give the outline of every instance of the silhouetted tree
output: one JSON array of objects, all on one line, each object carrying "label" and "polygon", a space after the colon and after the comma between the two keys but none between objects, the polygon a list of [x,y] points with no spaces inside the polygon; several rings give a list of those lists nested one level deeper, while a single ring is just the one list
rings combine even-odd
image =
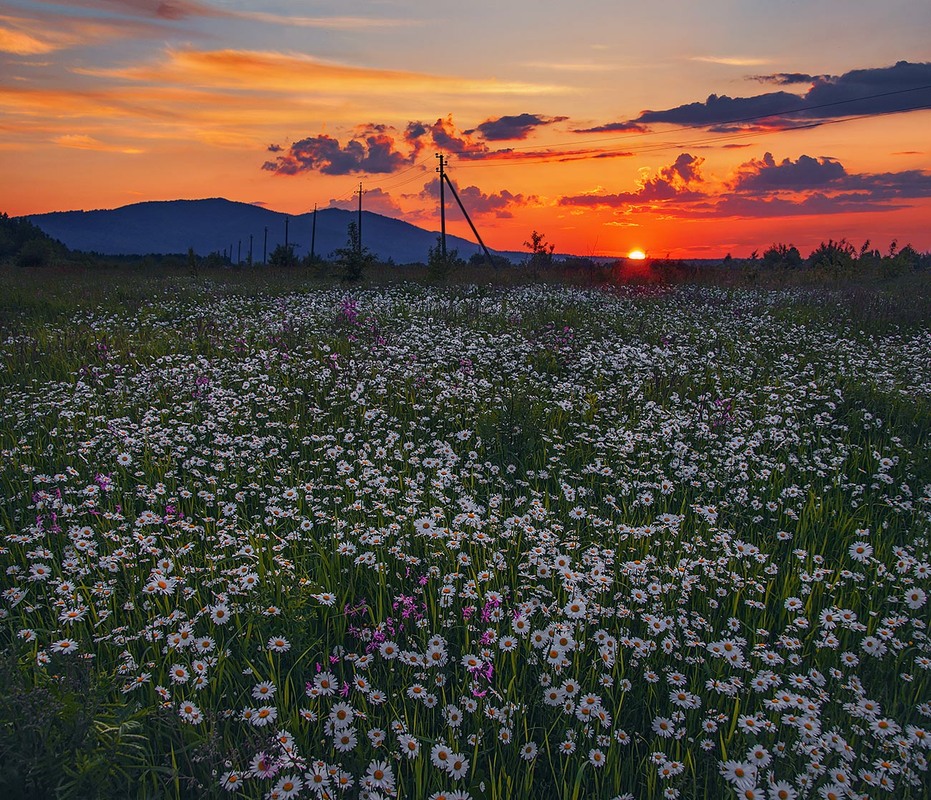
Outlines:
[{"label": "silhouetted tree", "polygon": [[298,264],[298,260],[294,252],[294,245],[287,245],[279,244],[274,248],[269,257],[268,264],[273,267],[294,267]]},{"label": "silhouetted tree", "polygon": [[362,279],[366,269],[370,267],[375,261],[374,255],[366,248],[362,246],[358,227],[355,222],[350,222],[347,231],[347,247],[336,249],[335,254],[343,280],[349,282],[356,282]]},{"label": "silhouetted tree", "polygon": [[533,277],[537,277],[540,271],[552,265],[555,246],[546,242],[543,234],[533,230],[529,241],[524,241],[524,246],[531,250],[531,256],[528,263],[529,268]]},{"label": "silhouetted tree", "polygon": [[774,244],[764,252],[762,258],[762,263],[764,267],[771,268],[789,268],[794,269],[800,267],[802,263],[802,258],[798,249],[794,245]]}]

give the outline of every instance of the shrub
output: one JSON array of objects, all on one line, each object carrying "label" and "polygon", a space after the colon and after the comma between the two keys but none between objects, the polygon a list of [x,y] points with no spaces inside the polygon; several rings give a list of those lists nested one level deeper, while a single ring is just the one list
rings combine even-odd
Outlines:
[{"label": "shrub", "polygon": [[823,268],[831,270],[848,270],[854,266],[857,249],[844,238],[836,242],[830,238],[827,243],[822,242],[809,256],[809,264],[814,268]]}]

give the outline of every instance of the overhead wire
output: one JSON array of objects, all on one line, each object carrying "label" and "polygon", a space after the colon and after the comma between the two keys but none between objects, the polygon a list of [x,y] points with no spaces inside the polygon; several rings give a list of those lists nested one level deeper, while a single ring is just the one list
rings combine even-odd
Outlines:
[{"label": "overhead wire", "polygon": [[[622,135],[544,144],[509,147],[507,152],[520,152],[528,155],[510,159],[505,154],[494,158],[474,157],[456,161],[456,169],[470,169],[503,166],[512,166],[516,163],[531,164],[553,164],[630,155],[700,146],[721,142],[736,141],[844,123],[911,111],[931,109],[931,104],[924,103],[889,110],[830,119],[819,118],[794,126],[713,134],[692,140],[638,145],[634,143],[623,149],[605,149],[601,148],[565,153],[552,152],[553,148],[638,139],[653,136],[667,136],[678,131],[692,131],[696,125],[680,125],[660,131],[630,131]],[[764,120],[919,91],[931,90],[930,84],[806,106],[780,111],[721,120],[709,124],[724,126]],[[432,156],[426,156],[392,175],[392,179],[375,187],[383,191],[396,189],[422,179],[424,175],[422,171],[401,181],[396,179],[426,164]],[[340,203],[348,201],[358,191],[354,189],[330,203]],[[535,157],[532,150],[546,150]]]},{"label": "overhead wire", "polygon": [[504,156],[497,160],[476,158],[467,160],[469,163],[457,162],[457,169],[512,165],[516,163],[562,163],[566,161],[583,160],[613,156],[631,155],[697,146],[726,141],[739,140],[809,129],[918,110],[931,110],[931,104],[922,104],[894,110],[851,116],[830,120],[817,120],[789,127],[737,132],[730,134],[715,134],[697,139],[645,145],[615,150],[607,150],[599,149],[577,154],[568,153],[564,159],[558,158],[559,153],[541,153],[539,158],[508,159]]}]

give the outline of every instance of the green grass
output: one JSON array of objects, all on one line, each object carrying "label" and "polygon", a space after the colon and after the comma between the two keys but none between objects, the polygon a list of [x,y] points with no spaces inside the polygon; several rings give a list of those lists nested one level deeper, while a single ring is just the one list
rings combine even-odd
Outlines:
[{"label": "green grass", "polygon": [[[842,780],[863,795],[926,797],[931,651],[925,621],[929,586],[931,336],[918,292],[923,274],[823,284],[819,276],[763,276],[751,287],[712,271],[677,285],[469,284],[466,274],[441,287],[374,277],[361,287],[339,286],[303,273],[154,271],[121,268],[3,272],[0,455],[0,757],[0,790],[15,797],[227,797],[223,784],[232,774],[245,797],[273,797],[285,775],[310,783],[320,762],[333,796],[356,797],[384,760],[393,774],[385,794],[423,798],[459,789],[474,798],[746,797],[746,790],[721,775],[724,762],[761,759],[753,785],[763,793],[785,780],[802,797],[820,797]],[[433,766],[430,749],[439,743],[470,762],[461,776]],[[347,728],[330,721],[343,701],[356,717]],[[307,688],[330,671],[336,694]],[[275,769],[265,777],[250,766],[262,752]],[[579,690],[548,703],[546,690],[569,685]],[[418,743],[418,757],[402,754],[406,734]],[[264,681],[275,687],[265,699],[255,696]],[[77,652],[54,652],[69,639]],[[348,730],[357,743],[340,750]]]}]

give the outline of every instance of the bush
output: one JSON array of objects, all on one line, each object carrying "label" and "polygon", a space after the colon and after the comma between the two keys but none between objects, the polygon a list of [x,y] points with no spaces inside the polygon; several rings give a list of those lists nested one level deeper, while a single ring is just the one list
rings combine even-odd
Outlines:
[{"label": "bush", "polygon": [[31,239],[23,244],[19,251],[16,261],[19,266],[27,268],[47,267],[52,263],[54,254],[54,249],[50,241],[46,239]]},{"label": "bush", "polygon": [[442,250],[442,246],[440,237],[438,237],[436,246],[430,248],[428,253],[427,268],[428,275],[432,280],[439,281],[445,280],[453,269],[465,266],[464,260],[460,258],[457,249],[448,250],[444,258]]},{"label": "bush", "polygon": [[838,271],[851,269],[855,262],[856,248],[844,238],[836,242],[831,239],[826,243],[822,242],[809,256],[809,264],[814,268],[821,268]]}]

